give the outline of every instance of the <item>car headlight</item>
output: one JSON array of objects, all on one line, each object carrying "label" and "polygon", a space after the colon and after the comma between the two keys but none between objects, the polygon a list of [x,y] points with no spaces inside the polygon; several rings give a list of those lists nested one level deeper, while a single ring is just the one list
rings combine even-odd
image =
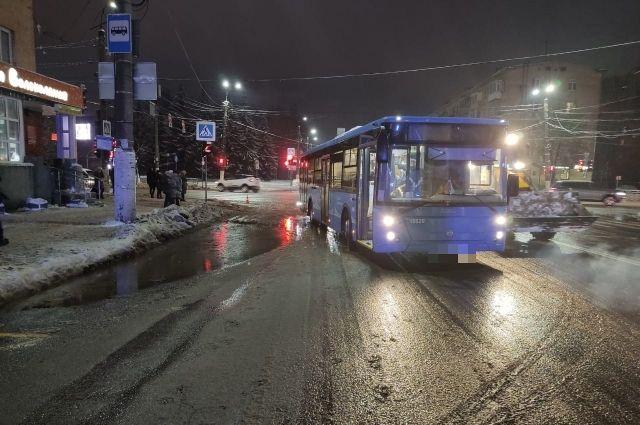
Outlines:
[{"label": "car headlight", "polygon": [[616,192],[616,194],[615,192],[616,196],[626,196],[626,192]]},{"label": "car headlight", "polygon": [[389,231],[388,233],[387,231],[386,237],[388,241],[394,241],[396,239],[396,235],[393,231]]},{"label": "car headlight", "polygon": [[494,221],[496,225],[504,226],[507,222],[507,220],[506,216],[501,215],[497,215],[499,216],[496,216]]},{"label": "car headlight", "polygon": [[389,227],[395,224],[395,217],[394,217],[390,215],[386,215],[384,216],[383,217],[382,222],[385,227]]}]

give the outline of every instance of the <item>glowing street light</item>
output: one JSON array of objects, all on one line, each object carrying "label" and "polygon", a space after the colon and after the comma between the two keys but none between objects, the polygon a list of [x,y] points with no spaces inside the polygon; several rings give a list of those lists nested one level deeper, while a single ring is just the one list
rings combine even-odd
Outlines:
[{"label": "glowing street light", "polygon": [[545,93],[549,94],[554,92],[556,88],[556,86],[554,84],[550,83],[545,88]]},{"label": "glowing street light", "polygon": [[117,9],[117,3],[114,1],[110,1],[109,3],[109,7],[112,9]]},{"label": "glowing street light", "polygon": [[241,82],[237,81],[234,85],[234,88],[237,90],[242,90],[243,87]]},{"label": "glowing street light", "polygon": [[523,170],[526,166],[526,164],[524,162],[520,161],[515,161],[513,164],[513,168],[516,170]]},{"label": "glowing street light", "polygon": [[315,135],[317,134],[317,129],[315,128],[311,128],[310,130],[310,134]]},{"label": "glowing street light", "polygon": [[222,83],[222,87],[226,89],[228,89],[230,86],[230,82],[227,80],[223,80]]},{"label": "glowing street light", "polygon": [[534,88],[531,93],[533,96],[537,96],[540,95],[541,92],[539,88]]},{"label": "glowing street light", "polygon": [[313,139],[313,141],[318,141],[318,137],[316,136],[314,136]]},{"label": "glowing street light", "polygon": [[511,146],[517,145],[521,137],[519,134],[515,133],[508,133],[505,140],[506,145]]},{"label": "glowing street light", "polygon": [[302,119],[305,123],[306,122],[308,121],[308,117],[307,116],[303,116]]}]

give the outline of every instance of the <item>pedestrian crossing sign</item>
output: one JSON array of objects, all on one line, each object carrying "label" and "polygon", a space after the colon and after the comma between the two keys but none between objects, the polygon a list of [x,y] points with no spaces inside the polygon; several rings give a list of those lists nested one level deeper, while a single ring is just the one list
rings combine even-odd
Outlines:
[{"label": "pedestrian crossing sign", "polygon": [[215,122],[211,121],[198,121],[196,127],[196,140],[201,141],[212,142],[216,140],[216,127]]}]

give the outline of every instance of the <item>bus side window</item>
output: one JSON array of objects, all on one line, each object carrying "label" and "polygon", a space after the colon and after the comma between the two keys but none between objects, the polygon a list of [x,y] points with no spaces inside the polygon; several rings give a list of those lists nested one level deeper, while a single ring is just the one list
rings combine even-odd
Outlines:
[{"label": "bus side window", "polygon": [[358,148],[347,150],[344,153],[344,158],[342,174],[342,181],[341,185],[343,189],[354,191],[356,189],[357,173],[357,156]]},{"label": "bus side window", "polygon": [[342,183],[342,174],[343,156],[343,152],[339,152],[331,155],[330,186],[332,188],[340,188]]}]

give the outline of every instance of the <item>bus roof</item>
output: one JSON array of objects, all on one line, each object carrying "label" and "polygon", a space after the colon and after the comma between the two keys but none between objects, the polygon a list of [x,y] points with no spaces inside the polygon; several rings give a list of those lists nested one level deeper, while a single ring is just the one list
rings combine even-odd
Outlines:
[{"label": "bus roof", "polygon": [[461,124],[484,125],[498,125],[507,126],[506,120],[500,119],[477,118],[463,117],[439,117],[417,116],[386,116],[379,119],[363,125],[355,127],[332,139],[314,147],[305,153],[303,157],[308,156],[339,144],[351,138],[368,132],[377,129],[385,123],[407,123],[430,124]]}]

